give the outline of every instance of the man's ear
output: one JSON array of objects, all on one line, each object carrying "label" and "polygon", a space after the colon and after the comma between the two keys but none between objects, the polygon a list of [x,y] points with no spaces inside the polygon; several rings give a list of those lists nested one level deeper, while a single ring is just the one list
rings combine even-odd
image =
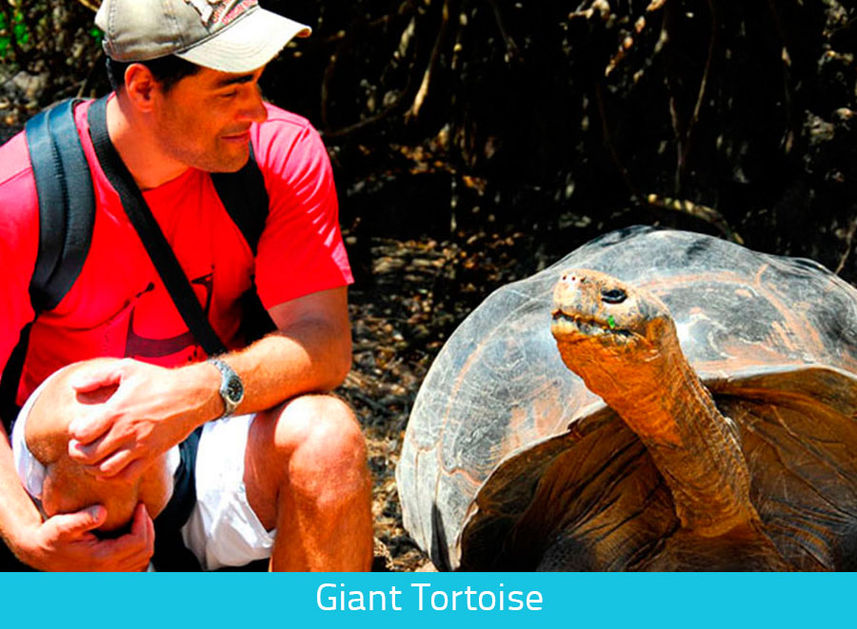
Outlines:
[{"label": "man's ear", "polygon": [[161,86],[153,75],[149,68],[142,64],[137,63],[133,63],[126,68],[124,79],[125,91],[131,103],[139,110],[145,112],[151,112],[153,105],[153,98],[154,92]]}]

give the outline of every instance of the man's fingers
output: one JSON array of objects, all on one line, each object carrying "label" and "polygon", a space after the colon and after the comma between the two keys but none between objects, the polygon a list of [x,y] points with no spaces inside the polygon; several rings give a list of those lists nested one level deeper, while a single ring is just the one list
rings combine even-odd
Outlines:
[{"label": "man's fingers", "polygon": [[92,556],[100,562],[109,562],[109,571],[140,571],[146,568],[151,558],[153,549],[147,545],[139,543],[139,540],[130,540],[130,534],[117,539],[101,541],[92,551]]},{"label": "man's fingers", "polygon": [[129,482],[138,479],[145,470],[147,461],[129,449],[123,449],[99,461],[101,454],[86,455],[82,453],[77,453],[71,457],[81,464],[82,470],[95,478],[120,482]]},{"label": "man's fingers", "polygon": [[120,452],[127,449],[126,445],[129,439],[127,436],[122,438],[109,431],[94,440],[86,443],[74,438],[69,439],[68,450],[69,457],[76,462],[86,465],[96,466],[103,463]]},{"label": "man's fingers", "polygon": [[107,516],[106,508],[100,505],[94,505],[75,513],[55,515],[48,519],[45,524],[53,525],[59,537],[64,538],[69,538],[78,536],[86,532],[97,528],[103,524]]},{"label": "man's fingers", "polygon": [[[93,411],[77,417],[69,424],[68,430],[73,442],[83,444],[89,444],[105,434],[113,424],[115,420],[115,416],[109,408],[100,412]],[[104,404],[99,408],[104,410]]]},{"label": "man's fingers", "polygon": [[99,443],[84,444],[75,439],[70,439],[68,445],[68,454],[71,459],[76,462],[85,465],[95,465],[99,463],[104,456],[103,451],[99,451]]},{"label": "man's fingers", "polygon": [[139,502],[136,507],[133,516],[131,528],[131,534],[135,536],[143,538],[154,537],[154,531],[152,518],[149,515],[144,503]]},{"label": "man's fingers", "polygon": [[91,365],[84,369],[79,370],[73,376],[70,382],[70,386],[79,393],[85,393],[94,391],[103,387],[119,384],[123,376],[122,369],[122,361],[116,362],[111,361],[110,363]]},{"label": "man's fingers", "polygon": [[150,558],[154,551],[155,533],[153,519],[149,516],[148,511],[144,504],[140,502],[137,507],[132,525],[132,534],[138,531],[142,534],[146,542],[146,549]]},{"label": "man's fingers", "polygon": [[141,477],[145,471],[147,466],[152,461],[140,457],[126,450],[127,457],[123,456],[123,459],[111,464],[111,467],[106,468],[99,466],[99,472],[95,473],[97,478],[108,478],[121,483],[125,483],[135,481]]},{"label": "man's fingers", "polygon": [[96,471],[95,475],[100,478],[107,478],[121,480],[123,479],[128,480],[139,474],[140,469],[142,465],[142,461],[137,458],[132,451],[126,449],[122,449],[96,465]]},{"label": "man's fingers", "polygon": [[115,539],[100,540],[90,531],[102,525],[106,521],[107,511],[102,505],[95,505],[75,513],[56,515],[46,520],[42,525],[48,546],[63,549],[65,563],[61,564],[56,563],[47,565],[47,569],[78,570],[136,571],[146,569],[154,551],[154,525],[144,505],[140,503],[135,510],[130,532]]},{"label": "man's fingers", "polygon": [[100,543],[96,553],[102,556],[110,556],[116,561],[116,570],[139,571],[146,568],[154,551],[154,542],[155,536],[153,522],[143,503],[138,503],[133,516],[130,532],[118,538]]}]

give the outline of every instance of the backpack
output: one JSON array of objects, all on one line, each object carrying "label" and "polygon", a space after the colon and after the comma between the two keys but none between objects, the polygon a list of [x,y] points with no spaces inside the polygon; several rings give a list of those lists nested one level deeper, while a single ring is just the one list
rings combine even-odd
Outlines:
[{"label": "backpack", "polygon": [[[74,108],[83,100],[69,99],[39,113],[26,123],[25,131],[39,202],[39,243],[36,263],[29,287],[29,293],[35,317],[56,307],[71,288],[82,270],[91,242],[95,216],[95,199],[89,167],[80,140],[74,118]],[[268,195],[251,146],[250,160],[242,169],[233,173],[214,173],[210,175],[220,200],[255,255],[268,212]],[[10,356],[0,380],[0,415],[8,432],[19,410],[15,401],[29,339],[30,323],[22,330],[19,341]],[[245,298],[245,320],[242,327],[248,340],[254,339],[273,329],[273,325],[253,289]]]}]

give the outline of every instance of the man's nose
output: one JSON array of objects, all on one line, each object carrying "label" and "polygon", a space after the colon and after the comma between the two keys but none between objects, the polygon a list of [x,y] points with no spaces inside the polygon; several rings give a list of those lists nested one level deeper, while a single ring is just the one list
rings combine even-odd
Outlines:
[{"label": "man's nose", "polygon": [[241,114],[242,118],[257,123],[263,123],[267,118],[267,109],[265,108],[261,93],[258,88],[253,88],[251,93],[242,109]]}]

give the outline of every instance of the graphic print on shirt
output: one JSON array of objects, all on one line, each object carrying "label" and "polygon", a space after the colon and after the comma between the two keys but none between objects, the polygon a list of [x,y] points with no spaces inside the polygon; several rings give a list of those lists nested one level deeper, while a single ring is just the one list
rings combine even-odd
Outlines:
[{"label": "graphic print on shirt", "polygon": [[[124,356],[135,358],[146,357],[150,358],[170,356],[188,348],[196,347],[196,342],[192,334],[189,330],[181,334],[168,338],[161,339],[144,337],[136,332],[134,328],[135,312],[137,307],[136,303],[130,312],[126,345]],[[203,309],[205,316],[209,317],[213,290],[213,271],[190,281],[192,286],[201,286],[205,293]],[[147,293],[155,290],[155,284],[150,282],[146,288],[136,296],[136,302]]]}]

